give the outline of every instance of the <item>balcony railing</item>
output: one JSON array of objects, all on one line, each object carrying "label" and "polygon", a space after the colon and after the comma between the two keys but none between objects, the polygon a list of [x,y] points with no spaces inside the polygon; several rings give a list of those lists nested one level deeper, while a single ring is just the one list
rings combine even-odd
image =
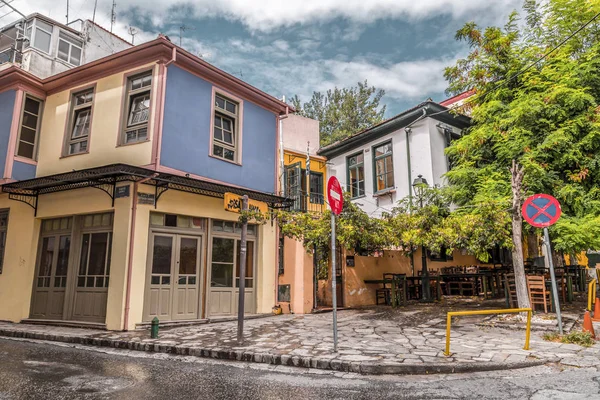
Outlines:
[{"label": "balcony railing", "polygon": [[326,209],[326,205],[324,199],[324,195],[320,193],[293,192],[292,192],[286,196],[294,201],[293,202],[289,210],[293,211],[310,212],[321,213]]}]

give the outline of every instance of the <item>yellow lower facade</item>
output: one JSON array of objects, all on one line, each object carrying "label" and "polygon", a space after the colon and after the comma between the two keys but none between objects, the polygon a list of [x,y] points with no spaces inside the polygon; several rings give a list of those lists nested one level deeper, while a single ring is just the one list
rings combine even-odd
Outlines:
[{"label": "yellow lower facade", "polygon": [[[28,319],[38,319],[97,323],[111,330],[130,330],[156,316],[163,322],[173,320],[193,320],[237,313],[238,292],[236,274],[239,244],[238,214],[224,211],[223,199],[170,190],[162,194],[157,204],[133,204],[136,185],[127,183],[117,185],[117,193],[120,186],[130,186],[127,195],[113,200],[99,189],[85,188],[38,196],[37,217],[29,205],[8,198],[7,194],[0,195],[0,208],[9,211],[3,268],[0,278],[0,320],[18,322]],[[246,313],[269,313],[275,303],[277,238],[276,227],[268,223],[250,228],[246,285]],[[154,187],[141,184],[137,189],[141,199],[156,193]]]}]

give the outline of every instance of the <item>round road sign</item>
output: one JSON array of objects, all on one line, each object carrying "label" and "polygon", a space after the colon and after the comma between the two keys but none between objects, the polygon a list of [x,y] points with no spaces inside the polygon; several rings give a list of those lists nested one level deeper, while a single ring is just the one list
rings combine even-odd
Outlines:
[{"label": "round road sign", "polygon": [[343,193],[340,184],[338,180],[335,176],[329,178],[327,186],[327,194],[330,207],[332,211],[335,215],[339,215],[341,213],[343,206]]},{"label": "round road sign", "polygon": [[526,199],[522,207],[522,214],[526,222],[535,227],[540,228],[545,228],[555,223],[560,218],[561,212],[560,204],[557,199],[550,195],[544,194],[536,194]]}]

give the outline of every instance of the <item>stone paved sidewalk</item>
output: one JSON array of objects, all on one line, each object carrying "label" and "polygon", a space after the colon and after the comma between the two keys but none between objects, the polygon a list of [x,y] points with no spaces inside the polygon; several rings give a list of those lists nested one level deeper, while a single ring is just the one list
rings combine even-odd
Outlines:
[{"label": "stone paved sidewalk", "polygon": [[[346,310],[338,313],[339,340],[338,353],[333,353],[331,313],[300,316],[288,315],[275,316],[245,321],[245,346],[238,346],[236,340],[237,322],[227,322],[165,329],[161,329],[159,339],[150,339],[148,330],[125,332],[111,332],[83,329],[20,324],[0,323],[0,335],[114,347],[233,360],[248,361],[372,374],[395,373],[444,373],[516,368],[554,362],[575,366],[600,368],[600,344],[585,348],[575,345],[542,341],[540,332],[532,332],[530,351],[523,350],[525,332],[477,326],[482,317],[460,317],[452,326],[451,357],[444,356],[445,336],[445,320],[437,317],[413,326],[402,323],[402,318],[391,318],[379,308],[359,310]],[[398,316],[410,316],[420,311],[397,311]]]}]

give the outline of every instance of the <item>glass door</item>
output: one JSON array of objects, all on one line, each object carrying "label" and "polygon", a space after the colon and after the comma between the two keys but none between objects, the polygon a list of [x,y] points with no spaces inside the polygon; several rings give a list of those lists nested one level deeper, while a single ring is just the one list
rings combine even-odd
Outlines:
[{"label": "glass door", "polygon": [[201,238],[188,236],[176,235],[177,247],[176,260],[173,271],[173,293],[172,318],[180,320],[183,319],[194,319],[198,318],[199,291],[199,279],[198,274],[200,262],[200,250]]}]

